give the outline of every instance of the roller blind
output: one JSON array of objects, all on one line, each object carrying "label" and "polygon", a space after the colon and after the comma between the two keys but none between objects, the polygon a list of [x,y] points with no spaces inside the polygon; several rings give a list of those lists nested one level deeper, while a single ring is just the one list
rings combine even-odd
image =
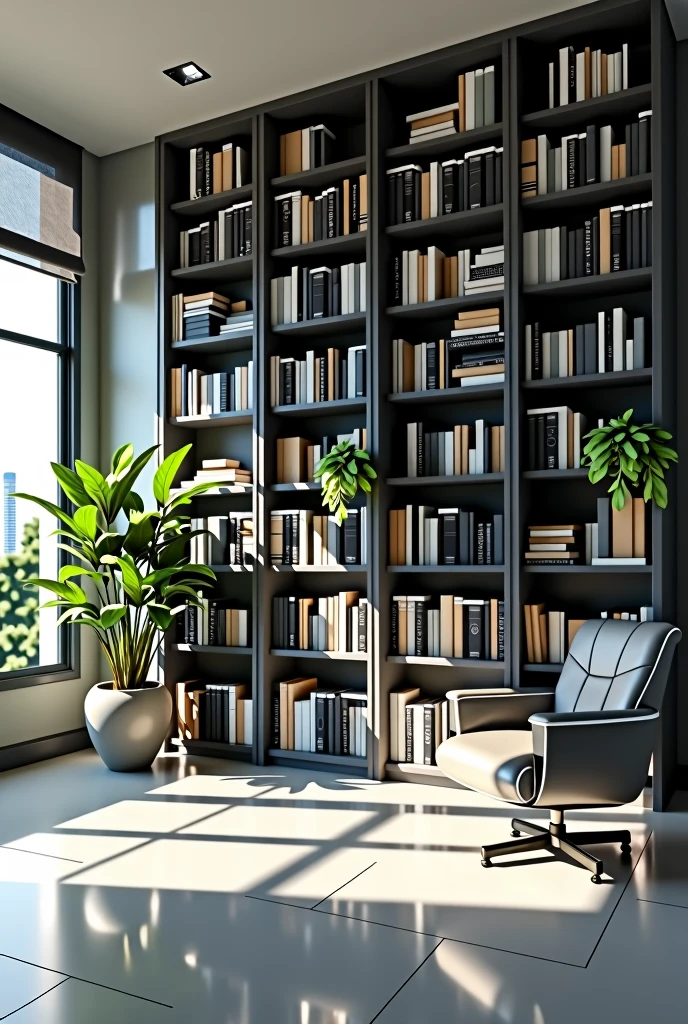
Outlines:
[{"label": "roller blind", "polygon": [[74,281],[84,270],[81,248],[81,174],[82,152],[80,147],[4,106],[0,106],[0,248],[7,257],[28,264],[41,271],[68,281]]}]

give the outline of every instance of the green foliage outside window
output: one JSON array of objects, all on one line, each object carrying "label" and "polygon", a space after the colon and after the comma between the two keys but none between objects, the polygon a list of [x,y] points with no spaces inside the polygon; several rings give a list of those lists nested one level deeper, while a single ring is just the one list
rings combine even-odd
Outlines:
[{"label": "green foliage outside window", "polygon": [[39,520],[35,518],[25,524],[20,551],[13,554],[0,555],[0,672],[9,672],[36,666],[39,661],[39,599],[23,588],[25,581],[39,572]]}]

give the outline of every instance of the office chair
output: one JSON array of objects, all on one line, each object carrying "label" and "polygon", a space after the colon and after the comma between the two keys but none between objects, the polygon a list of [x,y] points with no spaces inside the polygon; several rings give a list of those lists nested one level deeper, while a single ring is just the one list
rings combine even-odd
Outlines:
[{"label": "office chair", "polygon": [[456,733],[437,748],[437,764],[448,777],[472,790],[514,805],[550,809],[549,829],[517,818],[512,819],[512,841],[482,847],[482,866],[489,867],[494,857],[546,848],[589,869],[594,883],[599,883],[604,864],[580,846],[620,842],[623,855],[630,854],[631,833],[627,830],[569,833],[563,816],[568,809],[620,806],[637,798],[646,784],[659,716],[674,650],[682,636],[679,629],[666,623],[597,619],[588,621],[576,632],[554,693],[505,690],[456,690],[448,692]]}]

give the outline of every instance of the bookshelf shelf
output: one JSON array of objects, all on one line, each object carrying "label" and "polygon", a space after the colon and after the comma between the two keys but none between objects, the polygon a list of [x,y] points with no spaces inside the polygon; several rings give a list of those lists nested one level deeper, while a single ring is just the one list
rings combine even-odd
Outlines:
[{"label": "bookshelf shelf", "polygon": [[181,739],[172,737],[171,744],[189,754],[227,758],[234,760],[251,761],[253,749],[251,745],[239,744],[232,744],[214,741]]},{"label": "bookshelf shelf", "polygon": [[505,565],[404,565],[388,565],[385,571],[395,574],[404,574],[408,573],[466,575],[480,574],[493,575],[502,575],[505,571]]},{"label": "bookshelf shelf", "polygon": [[652,573],[652,565],[627,565],[611,566],[581,565],[570,566],[560,565],[551,566],[545,565],[523,565],[523,572],[534,574],[608,574],[637,574]]},{"label": "bookshelf shelf", "polygon": [[526,114],[520,119],[523,131],[538,129],[547,130],[574,125],[585,125],[590,118],[615,117],[628,114],[635,114],[644,109],[652,106],[652,91],[650,85],[639,85],[611,95],[599,97],[549,109],[541,110]]},{"label": "bookshelf shelf", "polygon": [[366,232],[360,232],[297,245],[286,246],[273,249],[271,253],[272,257],[278,259],[289,259],[293,261],[315,257],[332,255],[336,257],[352,254],[360,254],[365,252],[366,244]]},{"label": "bookshelf shelf", "polygon": [[484,146],[491,142],[501,139],[503,132],[502,122],[491,125],[434,139],[424,142],[409,144],[388,148],[384,154],[391,167],[391,161],[402,163],[440,154],[446,152],[465,151]]},{"label": "bookshelf shelf", "polygon": [[588,468],[581,468],[579,469],[553,470],[529,470],[522,472],[522,478],[529,480],[551,480],[553,481],[567,479],[586,479],[588,475]]},{"label": "bookshelf shelf", "polygon": [[237,202],[248,200],[253,195],[253,185],[249,184],[233,189],[198,198],[194,200],[186,200],[172,203],[169,208],[179,217],[189,217],[204,216],[218,211]]},{"label": "bookshelf shelf", "polygon": [[190,267],[173,269],[170,273],[173,278],[192,281],[231,282],[251,277],[253,259],[252,254],[227,260],[210,262]]},{"label": "bookshelf shelf", "polygon": [[300,762],[312,762],[312,763],[346,768],[351,767],[361,767],[366,765],[366,759],[362,757],[347,755],[321,754],[316,752],[292,750],[277,748],[270,748],[269,753],[271,758],[282,759]]},{"label": "bookshelf shelf", "polygon": [[[387,772],[391,778],[400,777],[406,781],[405,776],[423,776],[441,778],[447,778],[437,765],[422,765],[409,762],[399,762],[389,761],[386,765]],[[447,779],[448,784],[451,781]]]},{"label": "bookshelf shelf", "polygon": [[438,389],[388,394],[387,400],[394,403],[424,404],[428,402],[437,403],[453,403],[457,401],[480,401],[484,399],[504,397],[504,383],[494,385],[490,384],[455,388]]},{"label": "bookshelf shelf", "polygon": [[505,478],[503,473],[489,473],[483,474],[451,476],[396,477],[387,479],[387,484],[391,486],[406,487],[442,486],[457,485],[502,484]]},{"label": "bookshelf shelf", "polygon": [[341,413],[361,412],[366,410],[366,398],[343,399],[322,402],[275,406],[271,408],[274,415],[300,417],[308,417],[324,415],[337,415]]},{"label": "bookshelf shelf", "polygon": [[352,652],[326,651],[295,649],[270,649],[270,655],[277,657],[301,658],[336,661],[356,661],[363,662],[367,661],[368,656],[367,652]]},{"label": "bookshelf shelf", "polygon": [[384,659],[388,662],[397,664],[418,665],[432,667],[469,668],[479,671],[489,670],[494,671],[503,671],[505,666],[504,661],[460,658],[393,655],[389,655]]},{"label": "bookshelf shelf", "polygon": [[366,172],[366,156],[357,156],[351,158],[331,163],[310,170],[272,178],[270,183],[273,188],[286,191],[302,186],[306,189],[321,185],[328,186],[346,178],[362,174]]},{"label": "bookshelf shelf", "polygon": [[651,287],[652,281],[652,267],[620,271],[608,274],[586,276],[554,282],[523,287],[523,295],[530,297],[573,299],[579,297],[607,295],[636,291]]},{"label": "bookshelf shelf", "polygon": [[652,185],[652,173],[647,173],[607,182],[598,183],[536,196],[522,201],[522,211],[547,212],[564,209],[584,207],[588,205],[608,206],[621,202],[627,197],[635,196],[650,192]]},{"label": "bookshelf shelf", "polygon": [[521,670],[525,672],[540,673],[560,673],[563,668],[563,663],[526,663],[521,666]]},{"label": "bookshelf shelf", "polygon": [[216,575],[226,573],[250,573],[254,571],[253,565],[220,565],[212,564],[210,567]]},{"label": "bookshelf shelf", "polygon": [[250,647],[229,647],[189,644],[174,644],[174,649],[182,653],[190,653],[209,654],[221,656],[232,656],[236,655],[245,656],[252,656],[254,650]]},{"label": "bookshelf shelf", "polygon": [[189,416],[171,417],[169,421],[172,425],[195,429],[201,429],[233,425],[252,424],[253,418],[252,410],[246,411],[235,411],[198,416]]},{"label": "bookshelf shelf", "polygon": [[[228,497],[232,495],[242,495],[251,493],[253,489],[253,484],[227,484],[215,490],[210,490],[198,495],[193,495],[191,500],[221,497]],[[179,496],[185,492],[178,490],[172,490],[172,497]]]},{"label": "bookshelf shelf", "polygon": [[521,387],[526,390],[536,390],[590,388],[611,388],[625,386],[637,386],[652,383],[652,368],[610,372],[602,374],[588,374],[571,377],[555,378],[527,381],[522,382]]},{"label": "bookshelf shelf", "polygon": [[271,329],[274,334],[287,334],[308,336],[344,333],[347,329],[356,330],[365,328],[366,322],[366,313],[352,313],[312,320],[302,321],[296,323],[273,325]]},{"label": "bookshelf shelf", "polygon": [[191,339],[172,342],[170,347],[174,351],[179,351],[182,355],[187,352],[194,353],[224,354],[228,352],[250,350],[253,344],[254,332],[252,328],[245,331],[209,337],[204,339]]},{"label": "bookshelf shelf", "polygon": [[367,570],[367,566],[359,564],[315,565],[276,565],[274,563],[271,567],[273,571],[280,572],[319,573],[365,573]]},{"label": "bookshelf shelf", "polygon": [[503,221],[503,203],[490,206],[391,226],[386,228],[386,233],[394,240],[403,241],[422,237],[435,238],[464,234],[495,231],[501,229]]},{"label": "bookshelf shelf", "polygon": [[270,484],[270,490],[279,492],[286,491],[321,491],[321,486],[319,482],[311,481],[301,481],[303,482],[282,483]]},{"label": "bookshelf shelf", "polygon": [[453,319],[453,311],[468,309],[485,306],[501,305],[504,301],[504,290],[497,290],[473,296],[452,297],[423,303],[387,307],[386,312],[388,316],[403,318],[428,320],[437,319]]}]

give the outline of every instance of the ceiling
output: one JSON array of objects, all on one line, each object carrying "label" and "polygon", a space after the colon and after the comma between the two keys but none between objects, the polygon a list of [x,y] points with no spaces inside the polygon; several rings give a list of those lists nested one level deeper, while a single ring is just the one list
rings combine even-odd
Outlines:
[{"label": "ceiling", "polygon": [[[11,0],[3,5],[0,39],[0,101],[78,143],[98,156],[140,145],[167,131],[334,80],[587,2],[583,0],[342,0],[139,0]],[[161,73],[164,68],[193,59],[213,75],[211,79],[182,89]],[[686,0],[671,0],[676,7],[685,7]]]}]

